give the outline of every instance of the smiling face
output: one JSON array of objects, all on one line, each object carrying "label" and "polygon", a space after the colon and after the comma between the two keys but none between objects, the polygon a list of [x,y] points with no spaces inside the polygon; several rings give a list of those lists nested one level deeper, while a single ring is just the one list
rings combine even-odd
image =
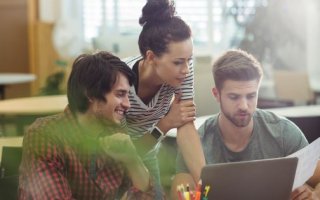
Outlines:
[{"label": "smiling face", "polygon": [[186,77],[190,72],[189,67],[192,62],[193,58],[193,46],[192,39],[190,38],[180,42],[172,42],[168,44],[168,51],[159,57],[155,56],[153,60],[155,64],[154,67],[157,75],[162,82],[174,87],[180,86]]},{"label": "smiling face", "polygon": [[223,86],[220,91],[213,87],[213,93],[217,100],[220,104],[221,116],[222,118],[227,120],[237,127],[247,127],[252,121],[252,116],[256,109],[258,96],[259,82],[258,80],[240,81],[226,80],[223,84]]},{"label": "smiling face", "polygon": [[106,101],[98,100],[96,99],[90,100],[90,109],[92,114],[98,119],[102,121],[111,122],[118,124],[120,124],[121,121],[124,117],[126,111],[130,108],[130,104],[128,96],[129,91],[130,87],[127,77],[121,73],[119,73],[116,81],[112,88],[112,89],[109,93],[105,94],[105,97]]}]

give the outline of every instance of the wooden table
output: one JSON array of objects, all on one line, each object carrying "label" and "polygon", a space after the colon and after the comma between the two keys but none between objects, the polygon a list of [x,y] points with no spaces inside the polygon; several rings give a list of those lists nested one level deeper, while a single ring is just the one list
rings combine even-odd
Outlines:
[{"label": "wooden table", "polygon": [[[304,132],[306,136],[309,141],[313,140],[320,136],[320,105],[311,105],[307,106],[302,106],[286,107],[280,108],[264,109],[275,113],[276,114],[286,117],[298,125],[299,128]],[[213,115],[207,115],[205,116],[197,117],[195,121],[195,127],[198,129],[205,121],[207,119]],[[172,137],[176,137],[176,129],[172,129],[168,132],[167,136]]]},{"label": "wooden table", "polygon": [[63,111],[66,106],[68,103],[66,95],[54,95],[52,96],[43,96],[31,97],[21,98],[11,99],[0,101],[0,114],[7,115],[25,115],[50,114],[57,113]]},{"label": "wooden table", "polygon": [[0,73],[0,99],[4,99],[5,97],[5,88],[7,85],[14,84],[24,83],[33,81],[36,78],[34,74],[20,73]]},{"label": "wooden table", "polygon": [[320,105],[311,105],[307,106],[299,106],[289,107],[277,108],[265,109],[273,112],[276,114],[287,117],[314,117],[319,116],[320,118]]},{"label": "wooden table", "polygon": [[2,150],[3,146],[7,146],[20,147],[22,146],[23,137],[19,136],[21,137],[0,137],[0,160],[2,156]]},{"label": "wooden table", "polygon": [[[23,134],[24,130],[24,126],[29,124],[35,120],[38,117],[62,112],[68,103],[66,95],[54,95],[52,96],[42,96],[21,98],[4,100],[0,101],[0,117],[2,117],[1,121],[3,125],[6,124],[12,123],[16,124],[17,131],[19,135]],[[5,133],[1,135],[6,135]]]}]

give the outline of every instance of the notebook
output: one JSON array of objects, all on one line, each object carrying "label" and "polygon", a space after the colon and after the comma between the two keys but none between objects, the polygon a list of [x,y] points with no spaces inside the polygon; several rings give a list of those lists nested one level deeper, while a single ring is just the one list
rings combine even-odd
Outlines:
[{"label": "notebook", "polygon": [[210,184],[210,189],[208,193],[208,199],[221,200],[288,200],[292,189],[293,183],[298,160],[295,156],[291,158],[286,157],[284,158],[279,158],[259,160],[227,163],[213,164],[203,167],[201,174],[202,183],[203,187]]}]

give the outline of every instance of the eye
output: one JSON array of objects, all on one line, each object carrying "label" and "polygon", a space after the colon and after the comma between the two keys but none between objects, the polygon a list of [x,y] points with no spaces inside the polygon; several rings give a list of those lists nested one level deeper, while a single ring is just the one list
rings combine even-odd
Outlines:
[{"label": "eye", "polygon": [[256,94],[251,94],[247,96],[247,99],[254,99],[256,96]]},{"label": "eye", "polygon": [[229,95],[229,98],[232,100],[236,100],[240,97],[237,95]]},{"label": "eye", "polygon": [[125,97],[126,96],[128,92],[124,91],[118,91],[116,94],[117,97]]},{"label": "eye", "polygon": [[173,61],[174,65],[182,65],[183,63],[183,61],[174,61],[174,63]]}]

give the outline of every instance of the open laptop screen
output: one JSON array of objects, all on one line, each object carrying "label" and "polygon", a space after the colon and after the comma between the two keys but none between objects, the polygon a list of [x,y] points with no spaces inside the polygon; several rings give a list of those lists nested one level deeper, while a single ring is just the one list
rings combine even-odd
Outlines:
[{"label": "open laptop screen", "polygon": [[210,189],[208,195],[208,199],[221,200],[288,200],[291,192],[298,160],[297,158],[285,158],[279,158],[259,160],[227,163],[213,164],[203,167],[201,175],[203,186],[210,185]]}]

